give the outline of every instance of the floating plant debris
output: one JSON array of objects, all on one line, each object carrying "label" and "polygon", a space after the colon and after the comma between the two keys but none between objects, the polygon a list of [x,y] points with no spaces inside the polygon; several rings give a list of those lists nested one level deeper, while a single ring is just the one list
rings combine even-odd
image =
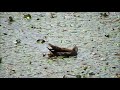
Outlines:
[{"label": "floating plant debris", "polygon": [[43,53],[43,57],[47,56],[45,55],[47,54]]},{"label": "floating plant debris", "polygon": [[9,19],[10,22],[13,22],[13,20],[14,22],[13,17],[10,16]]},{"label": "floating plant debris", "polygon": [[54,13],[53,14],[52,12],[50,17],[52,18],[56,18],[58,16]]},{"label": "floating plant debris", "polygon": [[108,17],[109,15],[109,13],[100,13],[101,17]]},{"label": "floating plant debris", "polygon": [[63,30],[62,31],[62,32],[69,31],[65,29]]},{"label": "floating plant debris", "polygon": [[10,73],[10,75],[15,74],[17,72],[15,70],[11,70]]},{"label": "floating plant debris", "polygon": [[106,65],[109,65],[108,61],[107,63],[106,61]]},{"label": "floating plant debris", "polygon": [[31,15],[30,14],[26,14],[25,16],[24,14],[24,18],[29,19],[27,20],[31,19]]},{"label": "floating plant debris", "polygon": [[45,39],[44,41],[42,38],[41,43],[45,43]]},{"label": "floating plant debris", "polygon": [[19,39],[16,40],[16,45],[21,43],[21,40]]},{"label": "floating plant debris", "polygon": [[37,20],[40,20],[38,17]]},{"label": "floating plant debris", "polygon": [[31,60],[29,63],[30,64],[32,64]]},{"label": "floating plant debris", "polygon": [[84,69],[85,70],[89,67],[85,66]]},{"label": "floating plant debris", "polygon": [[2,57],[0,57],[0,63],[2,63]]},{"label": "floating plant debris", "polygon": [[48,36],[44,36],[45,40],[47,37]]},{"label": "floating plant debris", "polygon": [[119,78],[120,78],[120,73],[116,73],[116,77]]},{"label": "floating plant debris", "polygon": [[95,75],[95,73],[94,72],[90,72],[89,75]]},{"label": "floating plant debris", "polygon": [[7,33],[2,33],[5,35],[7,35]]},{"label": "floating plant debris", "polygon": [[48,67],[44,67],[44,69],[48,69]]},{"label": "floating plant debris", "polygon": [[41,39],[39,39],[38,38],[37,43],[43,43],[41,44],[45,43],[45,40]]},{"label": "floating plant debris", "polygon": [[110,36],[111,35],[106,35],[104,36],[109,38]]},{"label": "floating plant debris", "polygon": [[113,66],[112,68],[115,69],[117,67]]},{"label": "floating plant debris", "polygon": [[37,27],[31,26],[31,28],[35,28]]},{"label": "floating plant debris", "polygon": [[76,78],[81,78],[81,75],[76,75]]},{"label": "floating plant debris", "polygon": [[12,22],[16,21],[12,19],[14,18],[10,16],[8,20],[9,20],[9,24],[12,24]]},{"label": "floating plant debris", "polygon": [[113,55],[120,56],[120,53],[117,53]]},{"label": "floating plant debris", "polygon": [[63,74],[63,78],[66,78],[65,74],[64,76]]}]

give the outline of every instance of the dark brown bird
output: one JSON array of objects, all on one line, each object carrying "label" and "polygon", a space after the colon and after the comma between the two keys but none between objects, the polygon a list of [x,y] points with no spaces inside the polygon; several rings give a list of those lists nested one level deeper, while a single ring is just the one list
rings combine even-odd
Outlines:
[{"label": "dark brown bird", "polygon": [[76,46],[75,45],[73,49],[62,48],[57,46],[55,46],[49,43],[48,45],[53,49],[47,48],[49,49],[51,53],[50,52],[49,57],[58,56],[68,56],[66,57],[71,56],[76,56],[78,51],[78,47]]}]

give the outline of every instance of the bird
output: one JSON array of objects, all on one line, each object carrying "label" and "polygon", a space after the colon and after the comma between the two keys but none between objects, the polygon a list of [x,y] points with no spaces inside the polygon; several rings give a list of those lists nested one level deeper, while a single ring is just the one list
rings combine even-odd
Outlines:
[{"label": "bird", "polygon": [[76,45],[72,48],[74,49],[63,48],[53,45],[49,43],[48,44],[51,48],[51,49],[47,47],[50,52],[51,53],[47,55],[50,57],[57,56],[67,56],[65,57],[73,56],[77,56],[78,48]]}]

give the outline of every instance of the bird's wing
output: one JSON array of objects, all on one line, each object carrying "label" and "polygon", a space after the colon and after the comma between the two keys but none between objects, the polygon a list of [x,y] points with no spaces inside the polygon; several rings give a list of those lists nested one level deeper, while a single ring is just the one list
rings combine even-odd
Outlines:
[{"label": "bird's wing", "polygon": [[71,52],[73,50],[65,48],[61,48],[57,46],[55,46],[49,43],[48,45],[54,50],[57,52]]}]

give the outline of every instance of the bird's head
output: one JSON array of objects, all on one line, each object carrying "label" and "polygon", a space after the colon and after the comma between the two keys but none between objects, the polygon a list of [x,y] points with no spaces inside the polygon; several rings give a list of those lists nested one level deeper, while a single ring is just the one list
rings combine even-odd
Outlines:
[{"label": "bird's head", "polygon": [[73,49],[73,51],[79,52],[78,51],[78,47],[75,45]]}]

